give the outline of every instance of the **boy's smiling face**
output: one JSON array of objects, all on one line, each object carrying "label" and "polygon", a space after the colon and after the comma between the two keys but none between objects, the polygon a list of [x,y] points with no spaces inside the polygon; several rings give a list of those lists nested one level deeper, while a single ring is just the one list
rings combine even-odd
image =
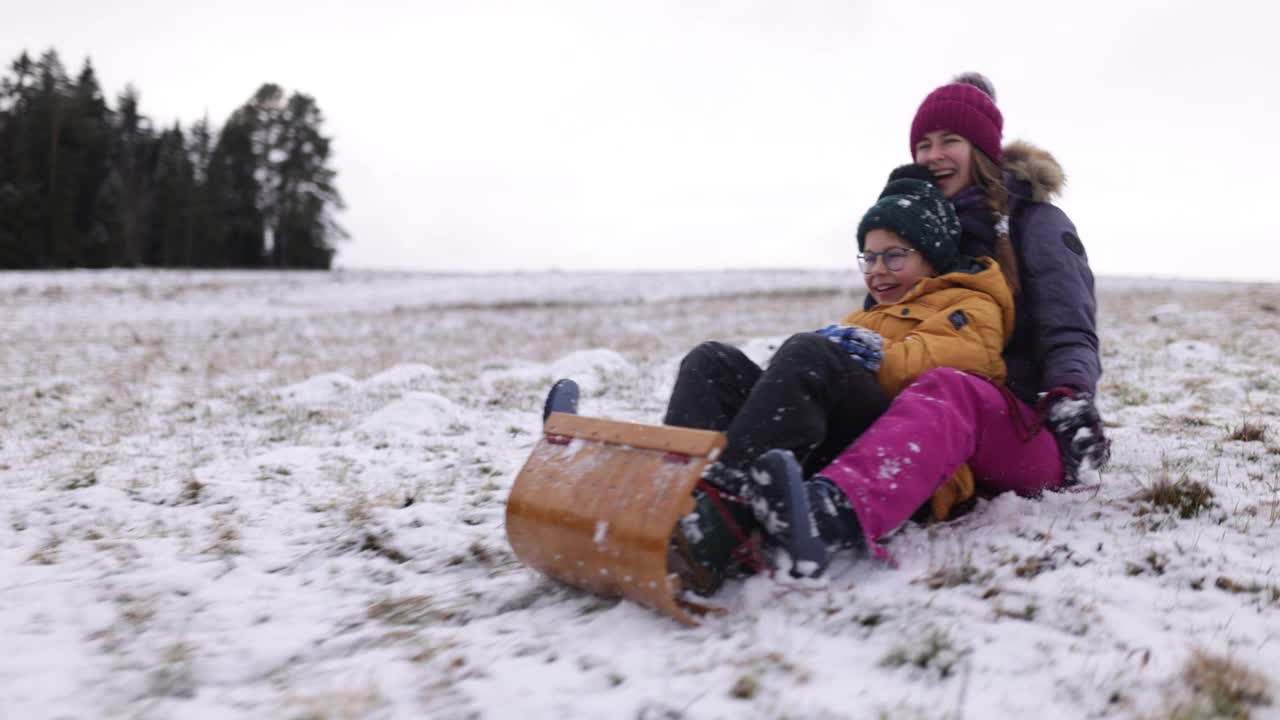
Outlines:
[{"label": "boy's smiling face", "polygon": [[[863,255],[868,258],[864,271],[864,279],[869,292],[878,304],[889,304],[899,301],[920,278],[934,277],[937,273],[925,257],[904,240],[895,231],[876,227],[865,234]],[[900,264],[900,269],[894,270],[889,266]],[[899,255],[906,255],[895,259]]]}]

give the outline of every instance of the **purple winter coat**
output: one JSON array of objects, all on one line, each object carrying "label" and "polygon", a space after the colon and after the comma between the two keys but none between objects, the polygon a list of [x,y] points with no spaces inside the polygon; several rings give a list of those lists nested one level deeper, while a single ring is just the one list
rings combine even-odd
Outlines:
[{"label": "purple winter coat", "polygon": [[[1027,143],[1016,142],[1004,147],[1002,163],[1010,196],[1010,237],[1019,262],[1021,292],[1015,296],[1015,330],[1003,354],[1008,370],[1007,385],[1017,397],[1033,407],[1039,394],[1060,385],[1094,394],[1101,371],[1098,350],[1094,281],[1084,248],[1069,217],[1047,201],[1062,190],[1065,180],[1061,167],[1049,153]],[[960,252],[973,257],[994,256],[995,232],[983,194],[977,187],[967,188],[952,198],[963,229]]]},{"label": "purple winter coat", "polygon": [[1062,190],[1065,180],[1061,167],[1049,153],[1027,143],[1017,142],[1003,148],[1003,164],[1010,193],[1010,237],[1018,258],[1022,290],[1015,302],[1015,331],[1003,354],[1008,367],[1007,385],[1022,401],[1034,405],[1038,393],[1060,386],[1095,394],[1101,371],[1096,323],[1096,301],[1094,280],[1084,247],[1072,222],[1062,210],[1046,202]]}]

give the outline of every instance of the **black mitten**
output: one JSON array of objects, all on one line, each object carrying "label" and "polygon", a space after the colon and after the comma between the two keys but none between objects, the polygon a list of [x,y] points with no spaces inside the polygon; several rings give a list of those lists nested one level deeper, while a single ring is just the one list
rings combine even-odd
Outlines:
[{"label": "black mitten", "polygon": [[1044,394],[1039,403],[1046,425],[1056,438],[1068,484],[1077,482],[1080,468],[1086,463],[1095,470],[1103,470],[1110,458],[1110,443],[1105,434],[1102,420],[1091,394],[1077,391],[1067,387],[1057,387]]}]

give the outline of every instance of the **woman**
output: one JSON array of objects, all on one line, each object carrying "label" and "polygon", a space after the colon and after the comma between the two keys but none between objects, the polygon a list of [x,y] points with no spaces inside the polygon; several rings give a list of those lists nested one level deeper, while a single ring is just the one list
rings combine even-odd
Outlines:
[{"label": "woman", "polygon": [[965,75],[927,95],[910,126],[913,159],[930,169],[964,226],[963,252],[997,258],[1015,295],[1015,331],[1003,354],[1009,375],[1002,385],[946,367],[926,372],[895,398],[886,412],[832,463],[807,482],[789,454],[775,450],[764,459],[756,490],[766,499],[760,515],[791,519],[773,526],[771,534],[797,559],[793,573],[818,574],[838,548],[860,548],[886,557],[878,543],[932,498],[932,515],[944,518],[956,503],[973,495],[974,487],[946,486],[955,471],[967,463],[979,488],[990,493],[1013,491],[1030,496],[1076,482],[1083,463],[1100,469],[1109,458],[1109,447],[1093,398],[1100,373],[1093,278],[1084,248],[1069,217],[1047,201],[1064,186],[1063,171],[1050,154],[1022,142],[1001,147],[1002,120],[989,82],[981,75]]}]

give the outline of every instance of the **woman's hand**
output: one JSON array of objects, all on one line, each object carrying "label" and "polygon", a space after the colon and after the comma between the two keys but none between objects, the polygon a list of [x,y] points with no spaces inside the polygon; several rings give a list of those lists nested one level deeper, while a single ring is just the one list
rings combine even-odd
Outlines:
[{"label": "woman's hand", "polygon": [[1039,404],[1044,416],[1045,425],[1053,432],[1058,443],[1068,482],[1076,482],[1079,468],[1085,463],[1096,470],[1103,470],[1110,458],[1110,441],[1106,438],[1102,421],[1091,394],[1076,391],[1067,387],[1057,387],[1044,394]]}]

